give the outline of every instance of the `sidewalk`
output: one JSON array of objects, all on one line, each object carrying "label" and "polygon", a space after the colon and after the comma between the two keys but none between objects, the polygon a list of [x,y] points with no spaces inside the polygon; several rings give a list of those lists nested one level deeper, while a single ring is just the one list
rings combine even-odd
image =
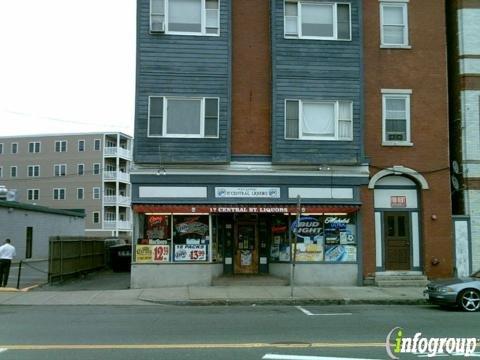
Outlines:
[{"label": "sidewalk", "polygon": [[214,287],[178,287],[151,289],[106,290],[58,291],[24,291],[11,288],[0,288],[0,305],[155,305],[159,304],[170,305],[242,305],[261,304],[283,305],[316,304],[320,305],[331,304],[414,304],[418,305],[426,303],[423,293],[423,288],[415,287],[388,288],[370,287],[295,287],[294,296],[290,298],[290,286],[216,286]]}]

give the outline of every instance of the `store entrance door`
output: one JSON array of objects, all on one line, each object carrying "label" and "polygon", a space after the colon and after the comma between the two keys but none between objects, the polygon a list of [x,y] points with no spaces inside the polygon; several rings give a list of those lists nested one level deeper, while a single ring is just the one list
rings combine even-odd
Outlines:
[{"label": "store entrance door", "polygon": [[410,247],[411,241],[411,237],[409,217],[409,212],[385,212],[384,216],[385,232],[385,241],[386,257],[385,262],[386,270],[410,270],[411,264]]},{"label": "store entrance door", "polygon": [[257,226],[256,222],[238,222],[235,226],[235,251],[234,274],[258,274],[258,239]]}]

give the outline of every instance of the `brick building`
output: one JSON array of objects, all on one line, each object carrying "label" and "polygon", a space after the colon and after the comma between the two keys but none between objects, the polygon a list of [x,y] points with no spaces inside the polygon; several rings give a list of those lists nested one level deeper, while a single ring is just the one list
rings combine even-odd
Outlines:
[{"label": "brick building", "polygon": [[[445,276],[451,273],[450,214],[446,89],[445,26],[443,6],[429,2],[428,20],[421,17],[426,8],[417,1],[343,1],[339,2],[291,0],[138,0],[136,113],[132,203],[134,211],[136,254],[132,268],[132,287],[213,283],[213,279],[224,274],[268,274],[288,278],[292,257],[296,261],[295,280],[297,284],[336,285],[361,284],[388,270],[407,275]],[[430,55],[439,59],[432,72],[424,73],[420,67],[430,65]],[[422,119],[433,112],[434,117],[428,125]],[[437,97],[426,96],[433,86],[437,91]],[[296,220],[300,200],[301,220]]]}]

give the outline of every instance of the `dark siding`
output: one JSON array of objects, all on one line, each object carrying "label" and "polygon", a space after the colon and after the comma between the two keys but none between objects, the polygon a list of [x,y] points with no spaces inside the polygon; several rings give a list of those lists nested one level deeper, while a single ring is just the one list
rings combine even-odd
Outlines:
[{"label": "dark siding", "polygon": [[[272,159],[274,163],[311,164],[359,164],[363,158],[361,126],[361,28],[359,24],[359,6],[362,0],[340,1],[351,3],[352,31],[352,41],[285,39],[283,23],[283,0],[272,0],[272,31],[273,115],[272,119],[273,137],[273,150]],[[353,141],[334,141],[284,140],[284,99],[353,100]]]},{"label": "dark siding", "polygon": [[[149,0],[137,0],[137,75],[134,161],[138,163],[167,163],[228,162],[230,155],[230,33],[230,0],[220,0],[220,36],[194,36],[155,34],[149,34]],[[220,98],[219,131],[219,139],[163,138],[148,138],[148,97],[153,95],[164,96],[195,96]]]}]

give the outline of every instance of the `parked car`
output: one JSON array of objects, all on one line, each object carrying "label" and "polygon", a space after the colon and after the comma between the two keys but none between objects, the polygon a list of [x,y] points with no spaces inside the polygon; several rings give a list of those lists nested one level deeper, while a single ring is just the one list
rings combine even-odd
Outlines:
[{"label": "parked car", "polygon": [[428,301],[433,304],[444,306],[459,306],[462,310],[472,312],[480,310],[480,271],[478,271],[466,278],[458,278],[454,279],[430,282],[427,287],[424,293],[428,297]]}]

